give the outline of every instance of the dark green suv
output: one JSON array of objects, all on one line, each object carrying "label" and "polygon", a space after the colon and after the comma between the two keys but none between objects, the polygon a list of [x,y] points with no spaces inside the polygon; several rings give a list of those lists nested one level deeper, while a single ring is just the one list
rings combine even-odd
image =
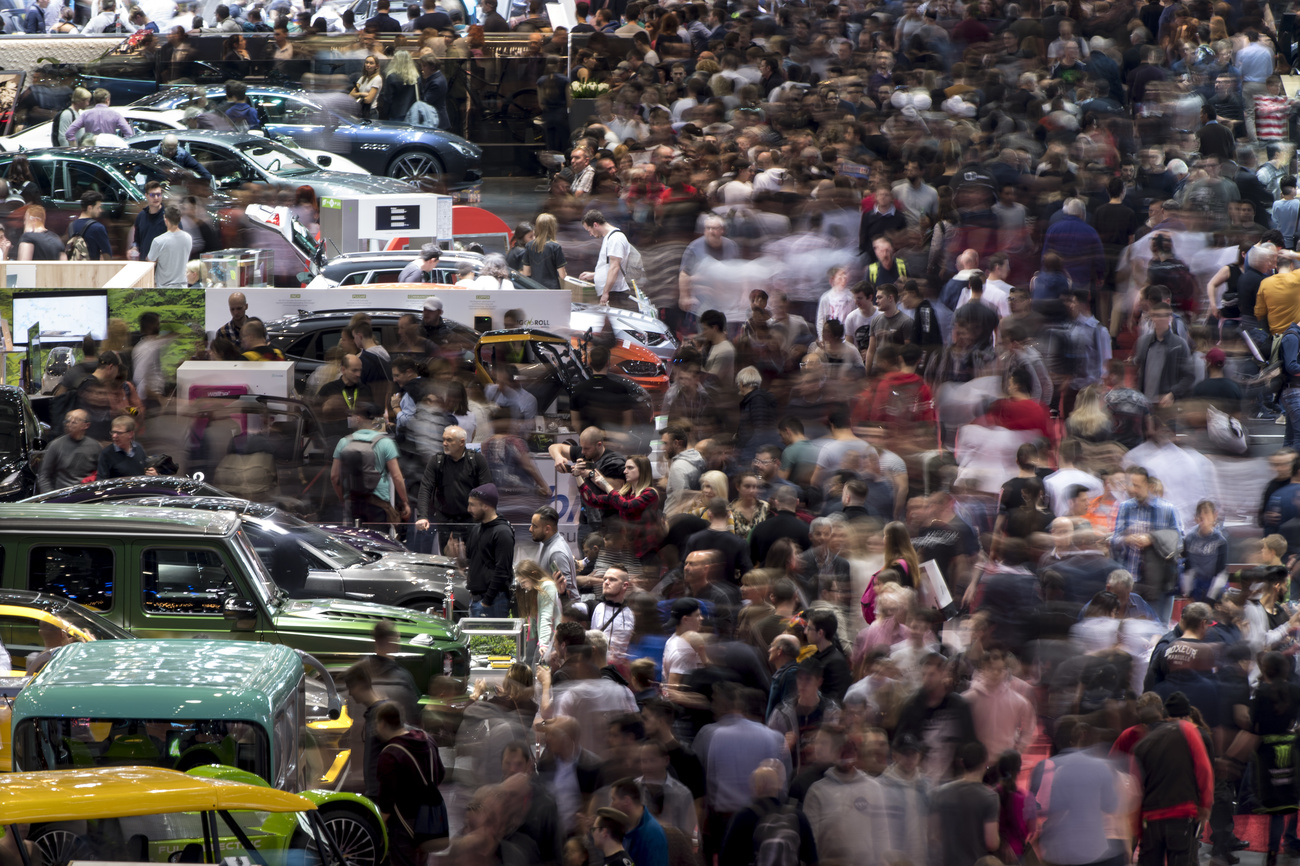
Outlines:
[{"label": "dark green suv", "polygon": [[342,599],[290,599],[265,569],[235,513],[148,508],[116,503],[109,505],[0,505],[0,574],[4,587],[33,590],[63,596],[83,604],[141,638],[202,638],[276,642],[310,653],[333,671],[341,670],[373,652],[372,630],[378,621],[391,621],[400,633],[402,650],[397,659],[424,689],[436,674],[465,679],[469,673],[467,645],[458,627],[434,616],[408,609]]}]

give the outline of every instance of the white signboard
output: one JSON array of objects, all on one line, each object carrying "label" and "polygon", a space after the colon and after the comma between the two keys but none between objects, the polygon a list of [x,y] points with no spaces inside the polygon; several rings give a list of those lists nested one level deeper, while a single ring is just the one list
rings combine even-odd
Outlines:
[{"label": "white signboard", "polygon": [[[412,289],[374,288],[363,286],[345,286],[321,289],[247,288],[241,290],[248,300],[248,314],[269,322],[305,311],[352,309],[359,311],[406,310],[419,314],[427,297],[436,296],[444,303],[444,319],[475,328],[475,317],[490,316],[492,328],[502,328],[505,311],[521,308],[525,314],[523,325],[562,334],[568,332],[572,303],[569,291],[537,290],[474,290],[429,284],[427,288]],[[228,301],[230,289],[205,289],[205,331],[213,333],[230,320]]]}]

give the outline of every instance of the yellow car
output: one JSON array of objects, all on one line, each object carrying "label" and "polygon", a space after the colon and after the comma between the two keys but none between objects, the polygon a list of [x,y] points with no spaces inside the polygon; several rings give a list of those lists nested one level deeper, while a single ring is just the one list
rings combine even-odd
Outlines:
[{"label": "yellow car", "polygon": [[28,844],[38,853],[44,866],[64,866],[73,860],[133,862],[221,863],[225,857],[245,857],[257,866],[284,866],[291,863],[331,866],[351,866],[317,812],[316,803],[304,796],[221,776],[239,772],[219,767],[199,767],[187,773],[152,767],[116,767],[76,770],[16,773],[0,776],[0,814],[7,845],[16,843],[24,865],[32,862]]}]

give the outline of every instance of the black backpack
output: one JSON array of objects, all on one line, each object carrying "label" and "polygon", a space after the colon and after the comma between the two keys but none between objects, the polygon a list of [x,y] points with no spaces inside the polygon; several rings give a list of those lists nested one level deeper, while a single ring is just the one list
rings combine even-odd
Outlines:
[{"label": "black backpack", "polygon": [[346,437],[346,444],[339,454],[348,493],[353,499],[364,498],[373,494],[383,476],[384,468],[378,463],[375,452],[377,444],[387,438],[386,434],[365,442],[352,436]]}]

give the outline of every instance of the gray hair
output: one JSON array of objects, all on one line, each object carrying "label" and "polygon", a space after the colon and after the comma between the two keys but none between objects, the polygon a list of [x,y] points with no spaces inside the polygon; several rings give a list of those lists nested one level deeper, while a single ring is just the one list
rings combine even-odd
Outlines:
[{"label": "gray hair", "polygon": [[761,386],[762,382],[762,376],[755,366],[747,366],[739,371],[735,377],[735,384],[738,389],[745,388],[757,388]]},{"label": "gray hair", "polygon": [[1084,203],[1081,199],[1074,197],[1066,199],[1063,205],[1063,212],[1068,215],[1082,218],[1086,211]]},{"label": "gray hair", "polygon": [[828,529],[832,528],[832,522],[829,517],[818,517],[813,519],[810,525],[810,531],[816,531],[824,528]]},{"label": "gray hair", "polygon": [[445,427],[444,433],[460,440],[463,441],[467,440],[467,433],[462,427],[455,425]]},{"label": "gray hair", "polygon": [[1257,271],[1263,272],[1270,269],[1277,255],[1277,247],[1271,243],[1263,243],[1251,247],[1247,254],[1247,265]]},{"label": "gray hair", "polygon": [[509,268],[504,256],[498,253],[490,253],[484,259],[483,265],[480,271],[480,275],[486,275],[501,279],[505,279],[509,278]]},{"label": "gray hair", "polygon": [[1130,572],[1124,569],[1116,569],[1108,574],[1106,585],[1107,589],[1118,589],[1126,592],[1131,591],[1134,585],[1134,577]]}]

